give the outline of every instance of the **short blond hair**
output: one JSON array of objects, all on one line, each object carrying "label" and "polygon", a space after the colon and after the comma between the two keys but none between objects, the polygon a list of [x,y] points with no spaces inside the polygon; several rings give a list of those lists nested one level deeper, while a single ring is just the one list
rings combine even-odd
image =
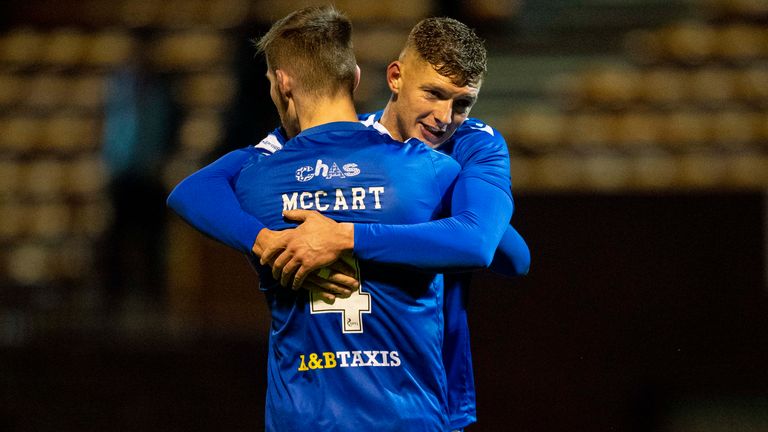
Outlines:
[{"label": "short blond hair", "polygon": [[310,94],[321,95],[333,94],[340,90],[347,90],[351,96],[355,86],[356,62],[351,39],[352,31],[352,24],[346,16],[331,6],[315,6],[298,10],[275,22],[267,33],[255,42],[257,53],[264,52],[270,70],[283,69],[289,71],[296,79],[304,91]]},{"label": "short blond hair", "polygon": [[418,53],[421,58],[426,61],[441,75],[451,79],[456,86],[478,85],[485,76],[487,69],[487,52],[483,41],[469,27],[457,20],[445,17],[433,17],[420,21],[410,32],[406,45],[406,50],[411,49]]}]

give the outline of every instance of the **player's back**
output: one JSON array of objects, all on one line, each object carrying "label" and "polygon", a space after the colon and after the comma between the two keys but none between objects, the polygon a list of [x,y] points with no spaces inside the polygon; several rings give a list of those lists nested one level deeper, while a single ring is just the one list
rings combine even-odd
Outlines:
[{"label": "player's back", "polygon": [[[443,333],[442,282],[440,276],[362,262],[360,266],[361,289],[348,298],[328,304],[304,290],[294,291],[277,286],[265,271],[262,287],[266,292],[272,314],[267,405],[267,429],[272,430],[375,430],[379,431],[442,430],[447,427],[445,374],[441,357]],[[286,144],[282,150],[268,157],[258,157],[241,172],[236,188],[243,207],[274,230],[288,227],[281,217],[281,210],[294,208],[320,211],[338,221],[402,223],[424,222],[436,218],[443,209],[443,197],[459,170],[458,163],[420,144],[398,142],[358,123],[334,123],[308,130]]]}]

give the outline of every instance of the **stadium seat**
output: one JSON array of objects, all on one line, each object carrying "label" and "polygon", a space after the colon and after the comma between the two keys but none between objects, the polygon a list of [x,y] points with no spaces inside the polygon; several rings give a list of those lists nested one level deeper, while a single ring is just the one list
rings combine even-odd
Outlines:
[{"label": "stadium seat", "polygon": [[712,27],[700,22],[694,21],[681,21],[663,28],[659,30],[660,41],[663,48],[664,57],[667,61],[690,65],[699,65],[704,63],[712,57],[715,47],[715,43],[717,35],[715,31]]},{"label": "stadium seat", "polygon": [[736,23],[718,28],[715,43],[714,54],[720,61],[742,65],[768,57],[766,47],[767,42],[763,28],[745,24]]},{"label": "stadium seat", "polygon": [[30,82],[27,96],[23,104],[35,110],[52,110],[58,108],[65,102],[66,92],[71,86],[71,79],[67,78],[60,74],[50,73],[38,73]]},{"label": "stadium seat", "polygon": [[3,220],[0,224],[0,240],[6,244],[7,244],[20,237],[24,234],[25,228],[25,220],[26,214],[22,205],[21,205],[16,201],[6,199],[0,202],[0,220]]},{"label": "stadium seat", "polygon": [[669,188],[676,182],[677,172],[677,166],[676,161],[670,152],[660,148],[655,147],[632,153],[631,164],[631,176],[628,184],[633,188],[640,190],[657,190]]},{"label": "stadium seat", "polygon": [[[734,87],[734,95],[739,102],[763,109],[768,108],[768,66],[753,65],[753,66],[744,68],[736,72]],[[768,44],[768,38],[765,43]]]},{"label": "stadium seat", "polygon": [[691,105],[710,108],[721,108],[734,98],[735,93],[736,75],[730,70],[720,67],[713,66],[696,69],[687,74],[686,81],[687,85],[688,101]]},{"label": "stadium seat", "polygon": [[653,67],[643,71],[640,78],[640,83],[638,87],[638,101],[654,108],[669,108],[678,106],[684,102],[686,97],[686,77],[684,71],[669,67]]},{"label": "stadium seat", "polygon": [[737,107],[732,107],[718,111],[712,115],[711,129],[712,139],[713,142],[723,146],[734,148],[747,146],[758,141],[757,120],[754,113]]},{"label": "stadium seat", "polygon": [[728,156],[726,163],[725,183],[731,187],[763,190],[768,183],[768,155],[758,149],[748,149],[736,152]]},{"label": "stadium seat", "polygon": [[59,68],[72,68],[80,64],[84,57],[86,50],[87,37],[84,32],[76,28],[63,28],[51,31],[46,39],[43,54],[41,60],[42,64]]},{"label": "stadium seat", "polygon": [[98,147],[100,140],[100,123],[96,118],[89,116],[84,116],[73,112],[63,111],[54,114],[47,120],[44,131],[45,138],[44,142],[47,149],[54,151],[68,153],[82,151],[92,151]]},{"label": "stadium seat", "polygon": [[12,73],[0,73],[0,107],[9,107],[14,105],[23,100],[26,89],[26,79],[20,75]]},{"label": "stadium seat", "polygon": [[618,114],[613,124],[612,141],[617,146],[629,149],[645,148],[657,145],[659,138],[659,131],[662,120],[662,116],[659,112],[646,109],[634,109]]},{"label": "stadium seat", "polygon": [[87,200],[92,198],[105,191],[108,178],[107,170],[102,160],[98,155],[86,154],[70,161],[65,165],[64,184],[63,188],[66,194],[74,196],[82,200]]},{"label": "stadium seat", "polygon": [[0,62],[19,68],[25,68],[37,64],[42,56],[47,43],[47,37],[42,33],[27,27],[20,27],[11,31],[0,39]]},{"label": "stadium seat", "polygon": [[514,114],[497,126],[502,133],[513,146],[526,149],[537,153],[541,153],[564,145],[563,138],[563,130],[565,126],[565,117],[559,113],[551,110],[543,110],[529,109]]},{"label": "stadium seat", "polygon": [[95,113],[99,113],[103,107],[106,95],[106,76],[97,73],[95,74],[81,74],[73,78],[71,85],[67,93],[67,104],[71,107]]},{"label": "stadium seat", "polygon": [[180,137],[181,151],[188,155],[193,155],[200,158],[214,150],[216,146],[220,144],[222,139],[222,128],[220,116],[216,111],[200,110],[189,115],[182,124],[179,133]]},{"label": "stadium seat", "polygon": [[582,94],[587,104],[591,106],[606,109],[621,109],[633,103],[636,97],[639,78],[638,74],[632,69],[628,67],[616,66],[597,66],[584,71],[580,76],[581,78]]},{"label": "stadium seat", "polygon": [[678,186],[688,188],[710,188],[715,187],[724,183],[727,172],[727,164],[721,152],[710,150],[696,150],[680,154],[677,159],[678,173]]},{"label": "stadium seat", "polygon": [[181,98],[183,104],[192,109],[202,108],[219,109],[224,110],[232,100],[237,87],[237,83],[232,75],[224,72],[207,72],[209,73],[193,74],[183,79]]},{"label": "stadium seat", "polygon": [[0,139],[3,143],[6,150],[14,151],[20,153],[26,153],[34,150],[39,145],[41,137],[41,132],[44,122],[40,118],[29,115],[12,115],[6,118],[5,125],[5,134]]},{"label": "stadium seat", "polygon": [[212,67],[221,67],[232,61],[230,42],[219,33],[207,31],[183,31],[171,33],[156,40],[151,48],[152,63],[162,70],[181,71],[197,71]]},{"label": "stadium seat", "polygon": [[589,154],[583,159],[583,174],[585,187],[591,190],[620,190],[624,188],[629,184],[630,180],[631,167],[630,160],[620,153],[614,150],[603,149]]},{"label": "stadium seat", "polygon": [[34,205],[29,215],[28,235],[37,240],[50,242],[60,240],[70,233],[70,208],[64,201],[47,201]]},{"label": "stadium seat", "polygon": [[31,198],[38,200],[53,199],[61,195],[65,171],[63,163],[56,159],[44,159],[40,158],[27,162],[23,165],[24,169],[23,174],[23,192]]},{"label": "stadium seat", "polygon": [[18,161],[12,158],[2,158],[0,161],[0,206],[11,197],[17,194],[19,183],[21,180],[21,168]]},{"label": "stadium seat", "polygon": [[671,149],[684,149],[687,147],[694,147],[701,146],[708,142],[710,137],[708,131],[707,117],[700,112],[692,110],[679,110],[670,112],[663,116],[663,121],[661,125],[659,139],[661,144]]},{"label": "stadium seat", "polygon": [[133,53],[134,47],[134,42],[132,37],[126,32],[122,30],[111,30],[94,34],[88,38],[83,61],[85,66],[100,68],[112,68],[124,63],[128,60]]},{"label": "stadium seat", "polygon": [[51,257],[51,253],[50,248],[38,243],[31,243],[27,242],[18,244],[10,250],[7,259],[8,276],[14,281],[23,285],[32,285],[44,283],[50,281],[52,277],[52,272],[50,271]]},{"label": "stadium seat", "polygon": [[565,143],[575,149],[584,148],[593,148],[606,147],[612,144],[613,132],[615,128],[616,115],[610,113],[600,112],[577,112],[570,115],[566,116],[565,123],[566,132],[563,137]]}]

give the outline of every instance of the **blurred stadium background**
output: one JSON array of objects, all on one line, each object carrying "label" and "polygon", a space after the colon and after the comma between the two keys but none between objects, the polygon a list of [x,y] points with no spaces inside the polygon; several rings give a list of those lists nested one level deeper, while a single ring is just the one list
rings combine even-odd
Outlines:
[{"label": "blurred stadium background", "polygon": [[[480,419],[469,431],[768,431],[768,144],[768,0],[509,0],[439,1],[339,0],[334,3],[352,17],[363,80],[356,96],[360,112],[382,108],[387,98],[383,67],[396,56],[411,26],[425,16],[449,14],[473,26],[489,45],[489,74],[473,114],[501,130],[509,143],[517,208],[514,222],[532,247],[532,275],[512,282],[483,272],[476,278],[471,307]],[[240,256],[193,231],[164,209],[164,196],[180,179],[227,151],[255,142],[276,124],[261,59],[255,59],[248,40],[262,33],[271,21],[311,2],[252,0],[10,0],[0,5],[0,431],[50,431],[261,430],[268,314],[256,286],[256,277]]]}]

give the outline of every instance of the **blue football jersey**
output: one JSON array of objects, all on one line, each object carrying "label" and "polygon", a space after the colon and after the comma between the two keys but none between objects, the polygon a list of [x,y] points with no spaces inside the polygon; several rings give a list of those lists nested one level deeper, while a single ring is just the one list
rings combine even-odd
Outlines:
[{"label": "blue football jersey", "polygon": [[[450,424],[452,429],[459,429],[476,422],[476,399],[467,312],[467,305],[471,275],[467,273],[453,273],[445,275],[444,284],[444,316],[445,340],[442,352],[448,380],[448,397]],[[478,178],[499,189],[512,200],[508,146],[502,135],[490,126],[475,118],[468,118],[456,131],[451,138],[440,146],[438,150],[454,158],[462,167],[460,178]],[[379,121],[383,111],[367,114],[360,117],[364,124],[384,130]]]},{"label": "blue football jersey", "polygon": [[[449,385],[449,414],[452,428],[462,428],[476,421],[476,399],[467,312],[467,303],[469,294],[470,274],[445,274],[445,311],[445,343],[443,349],[444,364],[446,368]],[[512,198],[508,147],[505,141],[499,132],[477,119],[469,118],[461,125],[450,139],[438,148],[458,161],[462,167],[461,177],[477,177],[492,184],[508,194]]]},{"label": "blue football jersey", "polygon": [[[438,431],[448,429],[446,374],[441,360],[444,335],[442,276],[362,261],[357,264],[362,287],[349,298],[327,303],[312,292],[282,288],[272,279],[269,271],[260,271],[272,318],[269,346],[266,430],[275,431],[309,430],[328,431],[372,430],[381,431]],[[273,230],[293,226],[282,220],[281,211],[291,209],[317,210],[338,221],[389,223],[418,223],[438,218],[446,209],[445,199],[460,168],[454,160],[416,141],[402,143],[360,123],[340,122],[310,128],[284,144],[281,150],[267,156],[255,149],[252,158],[242,169],[235,183],[235,190],[243,208]]]}]

